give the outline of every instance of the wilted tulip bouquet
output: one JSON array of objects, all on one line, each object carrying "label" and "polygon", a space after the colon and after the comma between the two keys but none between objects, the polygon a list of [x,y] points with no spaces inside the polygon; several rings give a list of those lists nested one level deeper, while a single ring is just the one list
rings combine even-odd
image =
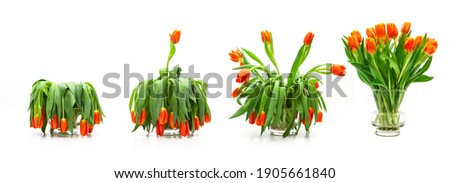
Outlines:
[{"label": "wilted tulip bouquet", "polygon": [[[326,106],[322,96],[318,89],[322,81],[317,76],[321,74],[334,74],[340,76],[345,76],[345,66],[328,64],[319,64],[303,74],[299,69],[309,54],[314,36],[314,34],[310,32],[305,36],[304,41],[293,63],[288,78],[283,78],[276,61],[274,51],[273,37],[271,32],[267,31],[262,31],[261,36],[267,56],[276,70],[271,70],[265,66],[261,59],[247,49],[241,48],[232,51],[229,54],[232,61],[240,63],[240,65],[233,70],[240,70],[236,79],[237,83],[243,84],[232,92],[232,98],[237,98],[237,102],[241,106],[231,118],[234,118],[245,114],[250,124],[255,124],[261,127],[261,136],[268,127],[272,135],[277,135],[285,137],[298,134],[302,124],[308,134],[312,124],[321,123]],[[244,103],[240,102],[242,98],[246,98]]]},{"label": "wilted tulip bouquet", "polygon": [[184,137],[191,135],[206,123],[211,122],[211,113],[208,105],[206,96],[207,84],[200,80],[195,80],[191,78],[180,78],[181,68],[176,66],[169,70],[169,63],[176,51],[175,45],[179,42],[181,33],[179,30],[175,30],[170,36],[170,53],[165,68],[160,69],[159,78],[147,80],[138,84],[134,89],[131,96],[129,105],[132,121],[135,125],[133,132],[140,127],[149,132],[156,128],[156,132],[158,136],[171,136],[180,135]]},{"label": "wilted tulip bouquet", "polygon": [[358,31],[353,31],[350,36],[346,36],[342,39],[345,45],[345,51],[350,62],[356,69],[360,80],[366,84],[372,89],[376,105],[378,110],[373,123],[377,127],[376,134],[383,136],[396,136],[400,134],[400,127],[404,124],[403,116],[399,110],[401,104],[403,100],[406,89],[413,83],[430,81],[434,78],[424,74],[429,68],[438,45],[437,41],[427,36],[427,34],[419,35],[415,38],[411,37],[410,22],[405,22],[402,27],[400,33],[394,23],[381,23],[366,29],[367,38],[363,38]]},{"label": "wilted tulip bouquet", "polygon": [[[38,80],[33,85],[30,97],[30,103],[29,107],[30,113],[30,127],[41,129],[44,134],[48,124],[50,127],[50,132],[62,135],[68,134],[73,135],[79,127],[80,136],[85,136],[92,133],[94,126],[101,123],[104,115],[97,96],[95,89],[92,84],[87,82],[83,83],[55,83],[45,80]],[[79,124],[77,121],[80,116],[81,116]]]}]

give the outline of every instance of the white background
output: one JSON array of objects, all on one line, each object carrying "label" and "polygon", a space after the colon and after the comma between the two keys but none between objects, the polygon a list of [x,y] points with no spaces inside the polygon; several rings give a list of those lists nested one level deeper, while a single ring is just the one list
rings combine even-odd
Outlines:
[{"label": "white background", "polygon": [[[0,6],[0,111],[1,116],[0,147],[0,182],[36,181],[41,182],[156,182],[156,180],[115,180],[113,170],[147,170],[173,168],[181,170],[201,169],[244,170],[255,172],[259,167],[312,168],[336,168],[336,179],[319,181],[322,182],[448,182],[449,147],[448,92],[449,28],[446,18],[450,16],[444,1],[330,1],[216,1],[84,1],[1,1]],[[347,65],[348,73],[339,83],[349,97],[341,97],[334,91],[326,100],[329,110],[325,115],[323,123],[312,127],[310,136],[306,138],[304,130],[295,138],[282,139],[265,134],[259,137],[259,128],[246,123],[243,118],[227,119],[238,107],[235,100],[225,97],[226,88],[210,90],[224,93],[222,97],[209,100],[214,120],[192,138],[184,139],[157,138],[154,133],[148,136],[142,131],[131,133],[132,128],[127,107],[128,100],[123,95],[114,99],[99,99],[107,116],[103,125],[96,126],[92,137],[56,138],[42,135],[40,131],[29,128],[27,108],[31,86],[36,79],[45,78],[55,82],[90,81],[96,86],[99,94],[114,91],[103,85],[102,78],[107,73],[114,72],[122,74],[120,80],[111,80],[123,86],[123,64],[131,64],[131,71],[144,74],[154,72],[165,65],[169,44],[169,34],[174,28],[182,30],[181,40],[172,63],[181,65],[186,70],[189,65],[195,64],[195,70],[203,74],[215,72],[227,77],[236,63],[229,61],[228,52],[237,47],[244,47],[252,50],[267,62],[260,37],[260,31],[267,29],[273,33],[275,40],[276,57],[282,70],[287,73],[306,32],[312,31],[316,34],[310,55],[302,68],[303,72],[316,64],[331,62]],[[374,128],[370,124],[370,113],[374,108],[370,89],[360,82],[354,70],[347,62],[340,37],[356,29],[365,32],[365,28],[380,22],[394,22],[400,30],[403,21],[412,21],[413,35],[427,33],[438,40],[439,46],[428,74],[436,77],[432,82],[416,84],[409,88],[402,109],[410,117],[398,138],[382,138],[374,135]],[[262,182],[253,178],[245,180],[213,180],[221,182]],[[320,182],[317,180],[286,180],[282,182]],[[209,182],[212,180],[182,180],[188,182]],[[164,180],[169,183],[181,180]]]}]

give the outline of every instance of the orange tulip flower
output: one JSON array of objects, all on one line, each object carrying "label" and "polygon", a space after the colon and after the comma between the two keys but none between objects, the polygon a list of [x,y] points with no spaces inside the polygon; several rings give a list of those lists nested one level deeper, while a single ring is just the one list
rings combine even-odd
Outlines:
[{"label": "orange tulip flower", "polygon": [[263,43],[267,43],[268,45],[271,41],[271,32],[270,32],[267,30],[263,31],[261,33],[261,38],[263,42]]},{"label": "orange tulip flower", "polygon": [[229,53],[230,59],[230,60],[235,62],[239,62],[241,66],[244,65],[243,59],[242,58],[242,54],[239,49],[235,49],[237,50],[233,50]]},{"label": "orange tulip flower", "polygon": [[436,47],[438,47],[438,45],[437,41],[433,38],[427,38],[426,42],[428,43],[426,44],[431,44],[435,46]]},{"label": "orange tulip flower", "polygon": [[204,119],[205,122],[207,123],[211,122],[211,116],[207,113],[206,112]]},{"label": "orange tulip flower", "polygon": [[256,120],[256,125],[260,126],[264,126],[266,121],[266,114],[263,110],[259,115]]},{"label": "orange tulip flower", "polygon": [[196,115],[194,118],[194,128],[195,130],[199,130],[200,126],[200,121],[198,117]]},{"label": "orange tulip flower", "polygon": [[141,112],[140,118],[139,125],[143,125],[146,120],[147,116],[147,114],[146,109],[142,109]]},{"label": "orange tulip flower", "polygon": [[131,114],[132,121],[135,125],[136,121],[136,116],[134,110],[133,111],[132,109]]},{"label": "orange tulip flower", "polygon": [[310,45],[312,43],[314,36],[315,35],[311,32],[309,32],[305,35],[304,40],[304,44],[306,45]]},{"label": "orange tulip flower", "polygon": [[347,38],[349,49],[354,52],[355,51],[358,49],[359,45],[358,38],[356,36],[352,36],[352,35]]},{"label": "orange tulip flower", "polygon": [[431,40],[427,41],[424,51],[426,54],[431,56],[432,55],[436,52],[438,44],[437,41],[433,40],[435,39],[429,39]]},{"label": "orange tulip flower", "polygon": [[381,39],[384,39],[386,36],[386,32],[385,25],[384,23],[380,23],[376,25],[375,28],[375,32],[377,37]]},{"label": "orange tulip flower", "polygon": [[255,124],[256,121],[255,114],[256,113],[252,112],[249,118],[249,122],[251,125]]},{"label": "orange tulip flower", "polygon": [[46,118],[45,111],[44,107],[42,107],[41,112],[41,117],[39,121],[38,122],[38,126],[37,124],[38,128],[42,128],[44,124]]},{"label": "orange tulip flower", "polygon": [[95,125],[89,124],[88,125],[88,134],[91,134],[93,132],[94,126]]},{"label": "orange tulip flower", "polygon": [[162,125],[157,124],[156,126],[156,130],[157,136],[163,136],[164,134],[165,127],[166,126]]},{"label": "orange tulip flower", "polygon": [[366,49],[369,54],[372,54],[376,52],[377,48],[376,49],[376,44],[374,39],[369,37],[369,38],[366,39]]},{"label": "orange tulip flower", "polygon": [[56,113],[51,120],[50,123],[51,130],[52,129],[57,129],[58,127],[58,116]]},{"label": "orange tulip flower", "polygon": [[308,111],[309,116],[314,116],[314,110],[311,106],[310,108],[309,106]]},{"label": "orange tulip flower", "polygon": [[345,76],[346,72],[346,67],[343,65],[335,64],[331,66],[330,71],[331,72],[335,75],[338,76]]},{"label": "orange tulip flower", "polygon": [[405,43],[404,47],[407,52],[410,53],[414,51],[415,47],[415,39],[413,38],[407,38],[405,42]]},{"label": "orange tulip flower", "polygon": [[392,39],[393,39],[397,38],[398,34],[398,30],[395,24],[393,23],[387,23],[387,29],[388,37]]},{"label": "orange tulip flower", "polygon": [[168,119],[168,112],[166,108],[164,107],[162,107],[158,118],[158,124],[161,125],[166,125],[168,121],[169,117]]},{"label": "orange tulip flower", "polygon": [[39,120],[39,115],[35,115],[33,118],[32,123],[32,127],[35,128],[39,128],[39,124],[38,126]]},{"label": "orange tulip flower", "polygon": [[100,124],[101,120],[101,115],[99,111],[100,110],[95,110],[94,113],[94,124]]},{"label": "orange tulip flower", "polygon": [[190,131],[188,122],[186,121],[185,121],[181,123],[180,126],[179,131],[180,129],[180,135],[184,137],[188,136],[190,135]]},{"label": "orange tulip flower", "polygon": [[373,38],[377,37],[376,36],[375,33],[375,29],[372,27],[370,27],[366,29],[366,33],[368,37]]},{"label": "orange tulip flower", "polygon": [[418,35],[415,39],[415,44],[414,42],[415,47],[420,47],[421,43],[423,39],[423,37],[419,35],[419,37]]},{"label": "orange tulip flower", "polygon": [[242,69],[238,74],[236,80],[237,83],[243,83],[247,84],[249,80],[251,75],[250,74],[250,70],[248,69]]},{"label": "orange tulip flower", "polygon": [[232,92],[232,96],[233,98],[237,98],[241,93],[241,90],[239,86],[238,88],[237,88]]},{"label": "orange tulip flower", "polygon": [[62,133],[66,133],[68,129],[68,124],[66,119],[64,118],[63,117],[60,121],[60,132]]},{"label": "orange tulip flower", "polygon": [[351,32],[351,36],[355,36],[357,38],[358,44],[362,42],[362,37],[359,31],[357,30],[355,30]]},{"label": "orange tulip flower", "polygon": [[410,32],[411,24],[411,23],[407,21],[405,22],[404,23],[402,27],[401,32],[404,34],[408,34]]},{"label": "orange tulip flower", "polygon": [[178,43],[180,39],[181,31],[179,30],[174,30],[172,34],[170,36],[170,40],[173,44],[177,44]]},{"label": "orange tulip flower", "polygon": [[323,119],[323,115],[322,111],[318,111],[318,115],[316,121],[317,122],[321,123]]},{"label": "orange tulip flower", "polygon": [[88,132],[87,125],[87,121],[85,120],[81,120],[80,125],[80,132],[81,136],[86,136]]}]

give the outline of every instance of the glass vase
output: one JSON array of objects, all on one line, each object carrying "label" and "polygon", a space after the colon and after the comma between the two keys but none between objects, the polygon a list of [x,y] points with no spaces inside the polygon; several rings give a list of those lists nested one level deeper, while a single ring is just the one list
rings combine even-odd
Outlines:
[{"label": "glass vase", "polygon": [[404,114],[399,111],[400,106],[404,98],[405,90],[393,90],[377,89],[373,89],[373,93],[375,101],[377,107],[377,111],[373,118],[372,123],[376,128],[376,135],[386,137],[392,137],[400,135],[400,128],[404,122]]},{"label": "glass vase", "polygon": [[173,129],[170,127],[166,127],[164,131],[163,136],[169,137],[173,137],[181,135],[180,134],[179,129],[177,128],[173,128]]},{"label": "glass vase", "polygon": [[[281,116],[281,120],[280,120],[277,122],[272,122],[269,126],[269,130],[271,135],[276,136],[283,136],[286,132],[287,128],[289,127],[289,123],[288,119],[291,119],[291,110],[289,109],[284,109]],[[295,118],[294,121],[294,125],[289,132],[288,136],[293,136],[296,134],[296,130],[297,124]]]},{"label": "glass vase", "polygon": [[77,135],[78,129],[78,128],[80,124],[76,119],[73,119],[72,122],[73,130],[73,134],[70,133],[69,129],[64,133],[63,134],[60,130],[60,128],[54,129],[53,134],[54,134],[60,137],[68,137],[73,135]]}]

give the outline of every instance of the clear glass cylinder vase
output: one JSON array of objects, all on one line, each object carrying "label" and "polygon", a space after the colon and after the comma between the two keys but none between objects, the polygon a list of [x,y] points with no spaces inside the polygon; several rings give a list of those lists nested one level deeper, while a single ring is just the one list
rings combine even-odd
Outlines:
[{"label": "clear glass cylinder vase", "polygon": [[400,135],[400,127],[404,125],[404,114],[399,111],[400,106],[403,100],[405,94],[405,90],[394,90],[376,89],[372,89],[375,101],[377,107],[377,111],[373,118],[372,123],[376,128],[376,134],[380,136],[391,137]]},{"label": "clear glass cylinder vase", "polygon": [[60,127],[59,127],[53,131],[53,135],[56,135],[60,137],[70,137],[74,135],[77,135],[78,130],[80,123],[75,119],[72,120],[73,134],[70,133],[69,129],[67,129],[67,131],[65,133],[61,132],[61,131]]},{"label": "clear glass cylinder vase", "polygon": [[175,137],[180,135],[179,129],[177,128],[166,127],[164,131],[163,136],[170,137]]},{"label": "clear glass cylinder vase", "polygon": [[[287,119],[291,119],[291,110],[289,109],[284,109],[281,116],[281,120],[275,122],[275,121],[270,124],[269,127],[270,134],[274,136],[283,136],[286,132],[289,126],[289,120]],[[296,130],[297,124],[295,119],[294,121],[294,126],[289,130],[288,135],[289,136],[293,136],[296,134]]]}]

